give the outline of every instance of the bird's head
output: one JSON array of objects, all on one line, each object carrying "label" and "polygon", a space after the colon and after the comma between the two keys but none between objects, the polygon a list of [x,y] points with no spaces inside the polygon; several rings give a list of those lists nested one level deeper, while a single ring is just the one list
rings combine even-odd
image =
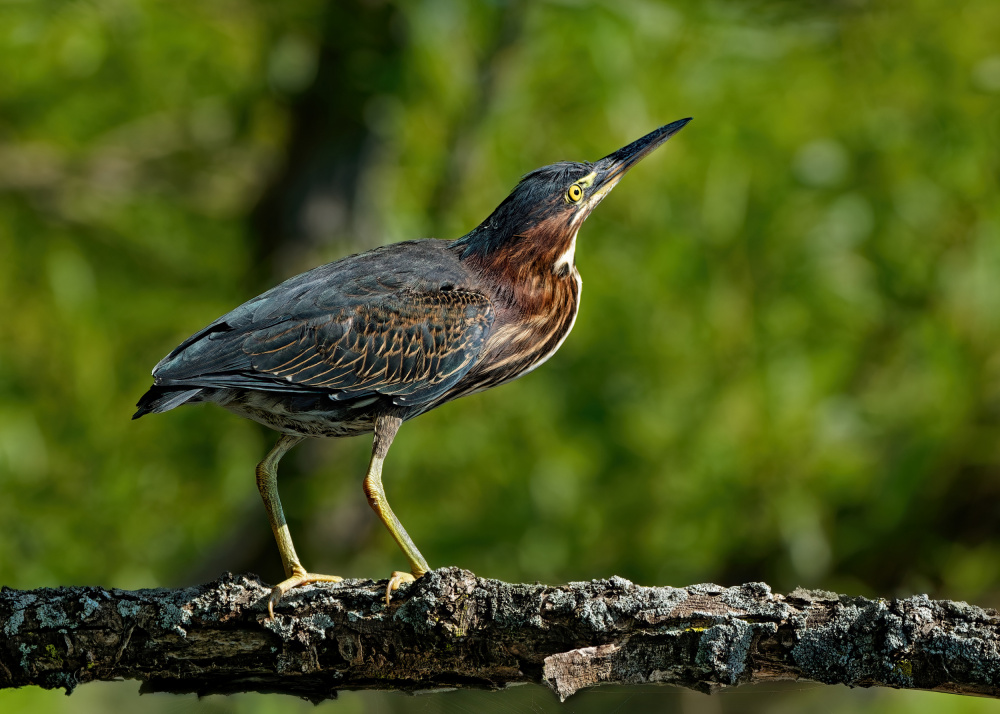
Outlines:
[{"label": "bird's head", "polygon": [[509,196],[475,229],[458,241],[458,245],[464,246],[462,257],[501,258],[538,263],[537,268],[544,268],[546,264],[556,273],[568,272],[574,264],[576,234],[585,219],[630,168],[690,122],[688,118],[670,123],[595,162],[560,162],[537,169],[525,175]]}]

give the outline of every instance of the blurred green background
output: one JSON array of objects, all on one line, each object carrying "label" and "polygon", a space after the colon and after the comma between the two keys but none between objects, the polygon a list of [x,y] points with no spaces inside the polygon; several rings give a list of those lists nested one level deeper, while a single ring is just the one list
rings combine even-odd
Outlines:
[{"label": "blurred green background", "polygon": [[[251,0],[0,0],[0,537],[0,583],[20,589],[85,583],[128,588],[191,585],[232,569],[280,579],[280,563],[254,483],[253,468],[276,437],[213,406],[189,407],[136,422],[128,419],[156,361],[190,333],[287,276],[354,251],[414,237],[459,237],[483,219],[527,170],[561,159],[596,159],[662,124],[689,115],[696,120],[629,175],[585,224],[576,257],[586,287],[576,329],[553,361],[515,384],[445,406],[404,426],[389,456],[384,477],[390,502],[432,565],[454,564],[497,579],[556,582],[619,575],[648,585],[765,580],[784,592],[799,585],[875,597],[915,594],[1000,606],[1000,248],[1000,4],[995,1],[667,2],[636,0],[527,2]],[[666,688],[600,689],[561,706],[542,688],[422,697],[349,692],[325,711],[824,711],[986,711],[987,701],[930,694],[798,686],[738,690],[710,698]],[[281,492],[303,562],[319,572],[382,578],[405,563],[360,491],[370,439],[304,443],[282,463]],[[136,683],[83,686],[71,699],[39,689],[0,693],[0,708],[11,711],[306,712],[312,706],[283,697],[135,698]]]}]

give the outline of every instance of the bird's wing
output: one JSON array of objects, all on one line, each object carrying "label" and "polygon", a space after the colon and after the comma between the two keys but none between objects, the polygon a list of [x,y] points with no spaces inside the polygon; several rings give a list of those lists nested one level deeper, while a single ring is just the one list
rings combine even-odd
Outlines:
[{"label": "bird's wing", "polygon": [[349,399],[371,394],[389,395],[398,406],[426,403],[443,394],[474,365],[493,323],[494,311],[488,298],[474,290],[450,289],[424,291],[402,289],[388,294],[343,296],[320,310],[314,301],[306,305],[285,304],[279,314],[271,311],[256,318],[227,321],[225,317],[186,342],[154,370],[158,384],[245,388],[273,391],[314,391],[327,393],[334,399]]},{"label": "bird's wing", "polygon": [[486,297],[476,292],[452,290],[434,293],[395,295],[307,321],[292,321],[250,334],[243,345],[255,373],[265,374],[284,382],[332,391],[335,398],[348,398],[373,393],[392,396],[399,405],[418,403],[441,395],[467,372],[478,356],[493,321],[492,306]]}]

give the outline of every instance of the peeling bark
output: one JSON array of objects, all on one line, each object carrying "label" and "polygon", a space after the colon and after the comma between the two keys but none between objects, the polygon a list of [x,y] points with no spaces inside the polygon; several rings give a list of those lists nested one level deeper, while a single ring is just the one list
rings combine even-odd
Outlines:
[{"label": "peeling bark", "polygon": [[751,682],[798,679],[860,687],[878,686],[1000,696],[1000,616],[996,611],[919,596],[898,600],[875,600],[800,589],[782,596],[760,582],[739,586],[640,587],[620,578],[555,586],[510,584],[478,578],[468,571],[446,567],[400,588],[387,608],[383,583],[355,581],[296,589],[282,601],[273,621],[265,617],[269,587],[254,576],[224,576],[216,582],[192,588],[130,591],[85,587],[0,592],[0,688],[34,685],[71,691],[79,684],[96,680],[139,679],[143,690],[187,693],[282,692],[317,701],[334,697],[339,689],[425,690],[451,688],[497,688],[514,683],[545,681],[562,700],[582,688],[603,684],[667,683],[707,692]]}]

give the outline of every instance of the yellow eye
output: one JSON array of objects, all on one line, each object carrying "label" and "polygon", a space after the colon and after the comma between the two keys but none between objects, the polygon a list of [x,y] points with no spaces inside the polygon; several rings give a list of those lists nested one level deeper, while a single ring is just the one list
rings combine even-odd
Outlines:
[{"label": "yellow eye", "polygon": [[582,199],[583,195],[583,191],[581,187],[577,184],[572,184],[569,188],[567,192],[566,197],[568,201],[574,203],[578,202]]}]

